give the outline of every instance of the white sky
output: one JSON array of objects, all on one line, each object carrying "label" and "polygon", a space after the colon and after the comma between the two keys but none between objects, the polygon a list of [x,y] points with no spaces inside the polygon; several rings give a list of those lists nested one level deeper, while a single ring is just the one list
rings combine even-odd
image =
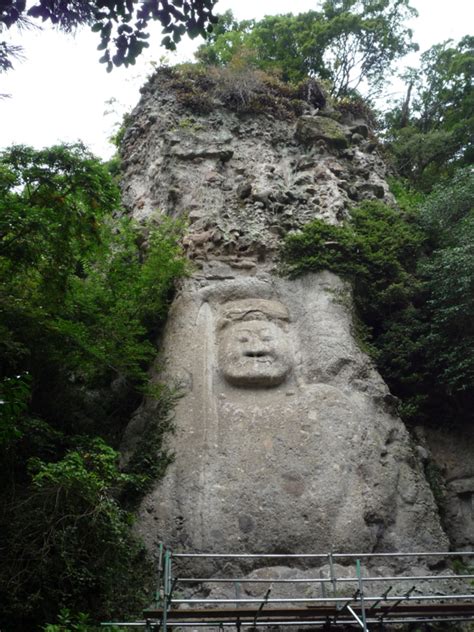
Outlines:
[{"label": "white sky", "polygon": [[[83,29],[74,37],[48,29],[42,32],[25,32],[13,34],[12,41],[23,44],[26,61],[15,63],[15,70],[0,75],[0,93],[10,94],[12,98],[0,99],[0,148],[16,143],[28,144],[39,148],[59,142],[73,142],[81,140],[100,157],[109,158],[115,150],[108,141],[121,119],[123,113],[130,110],[139,100],[138,90],[152,70],[151,61],[157,62],[165,54],[171,63],[192,59],[192,52],[202,40],[184,41],[179,45],[177,55],[171,55],[158,45],[161,38],[159,29],[155,30],[146,53],[134,67],[114,69],[109,75],[98,61],[100,54],[96,49],[99,36]],[[410,24],[415,33],[414,39],[423,51],[435,44],[450,38],[457,40],[470,32],[474,23],[474,0],[411,0],[411,4],[419,11],[419,17]],[[231,8],[238,19],[260,18],[265,15],[291,12],[296,13],[316,8],[318,3],[313,0],[219,0],[216,7],[219,13]],[[417,59],[412,56],[406,63],[414,65]]]}]

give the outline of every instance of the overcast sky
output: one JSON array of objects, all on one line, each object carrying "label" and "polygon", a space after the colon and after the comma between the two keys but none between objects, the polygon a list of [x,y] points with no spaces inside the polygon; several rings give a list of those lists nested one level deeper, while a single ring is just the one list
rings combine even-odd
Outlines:
[{"label": "overcast sky", "polygon": [[[159,46],[160,32],[156,29],[148,52],[134,67],[115,69],[109,75],[98,61],[100,54],[96,49],[99,37],[85,29],[73,36],[46,29],[42,32],[23,32],[14,38],[25,47],[25,61],[15,63],[15,70],[0,75],[0,93],[10,94],[11,98],[0,100],[0,149],[15,142],[41,147],[60,142],[73,142],[81,140],[100,156],[107,159],[114,151],[108,140],[116,128],[124,112],[128,111],[137,103],[139,96],[138,90],[152,70],[152,61],[158,62],[164,54],[173,63],[192,59],[192,52],[200,41],[187,39],[180,44],[177,55],[171,55]],[[410,4],[418,10],[420,16],[410,24],[422,51],[434,44],[450,38],[457,40],[470,32],[474,23],[474,0],[412,0]],[[239,19],[260,18],[265,15],[289,12],[296,13],[316,8],[318,3],[313,0],[219,0],[216,7],[219,13],[231,8]],[[414,66],[416,60],[413,56],[406,62]]]}]

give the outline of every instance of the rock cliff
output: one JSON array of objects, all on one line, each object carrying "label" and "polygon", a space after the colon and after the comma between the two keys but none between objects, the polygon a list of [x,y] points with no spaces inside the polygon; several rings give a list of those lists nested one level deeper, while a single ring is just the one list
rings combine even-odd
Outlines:
[{"label": "rock cliff", "polygon": [[[124,200],[135,218],[185,218],[189,224],[183,241],[194,271],[182,286],[171,309],[162,344],[162,377],[181,386],[183,394],[176,407],[175,433],[166,440],[176,457],[164,478],[144,500],[140,509],[138,528],[151,550],[160,538],[174,548],[213,552],[286,552],[448,550],[449,546],[423,466],[423,447],[416,448],[401,420],[393,413],[393,398],[367,355],[359,347],[354,336],[350,288],[332,273],[310,274],[292,281],[277,274],[277,255],[282,236],[315,217],[334,224],[346,218],[349,208],[360,200],[377,198],[393,204],[385,178],[385,166],[365,120],[353,114],[333,112],[310,88],[294,104],[286,94],[283,108],[247,107],[264,99],[265,85],[257,80],[238,97],[222,87],[222,78],[183,78],[176,70],[161,70],[147,82],[123,141]],[[124,439],[124,451],[130,450],[141,433],[144,415],[153,411],[153,402],[148,400],[134,418]]]}]

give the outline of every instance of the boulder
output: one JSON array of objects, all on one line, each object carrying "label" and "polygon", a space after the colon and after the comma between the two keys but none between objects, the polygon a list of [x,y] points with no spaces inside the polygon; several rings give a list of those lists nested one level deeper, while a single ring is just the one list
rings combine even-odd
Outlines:
[{"label": "boulder", "polygon": [[340,124],[332,118],[320,116],[310,116],[306,115],[298,118],[296,130],[296,139],[305,144],[313,144],[321,140],[325,142],[328,146],[343,150],[349,146],[346,129]]}]

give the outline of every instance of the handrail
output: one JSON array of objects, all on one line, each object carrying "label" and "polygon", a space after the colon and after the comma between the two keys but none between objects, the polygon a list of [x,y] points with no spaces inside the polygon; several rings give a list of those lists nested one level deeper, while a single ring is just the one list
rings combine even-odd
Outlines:
[{"label": "handrail", "polygon": [[[467,593],[470,588],[459,586],[462,593],[440,594],[439,587],[434,588],[432,582],[474,580],[472,568],[464,574],[447,571],[445,566],[443,574],[364,576],[362,563],[375,559],[418,559],[441,558],[448,560],[455,558],[474,560],[474,551],[436,551],[369,553],[199,553],[174,552],[160,542],[158,553],[158,582],[155,594],[156,609],[144,611],[145,621],[102,624],[117,627],[144,627],[147,632],[165,632],[172,627],[231,627],[244,628],[260,626],[311,625],[324,628],[329,617],[333,622],[351,623],[366,632],[372,624],[387,623],[474,621],[474,594]],[[181,559],[225,560],[229,559],[284,560],[319,560],[319,577],[181,577],[178,572]],[[176,587],[191,584],[232,584],[263,585],[266,595],[241,597],[237,588],[235,597],[197,597],[195,587],[189,598],[180,595]],[[289,585],[300,586],[306,584],[319,584],[321,597],[270,596],[273,585]],[[391,584],[399,582],[427,582],[419,589],[423,594],[415,594],[416,584],[402,594],[393,594]],[[350,560],[355,560],[355,575],[338,577],[335,562],[347,562],[346,569]],[[357,584],[357,590],[351,598],[337,590],[349,584]],[[366,590],[370,584],[379,595],[367,595]],[[327,596],[326,585],[330,583],[332,596]],[[209,567],[215,572],[216,564]],[[271,604],[282,604],[272,608]],[[231,604],[234,608],[224,607]]]},{"label": "handrail", "polygon": [[[254,554],[244,553],[179,553],[171,552],[172,558],[208,558],[213,559],[226,558],[245,559],[249,558],[272,559],[284,559],[288,558],[311,559],[327,559],[329,554],[325,553],[320,553],[316,554],[308,553],[269,554],[261,553]],[[332,553],[332,558],[344,559],[348,558],[359,559],[393,557],[431,557],[435,556],[442,557],[459,557],[474,556],[474,551],[468,551],[448,552],[436,551],[434,552],[399,552],[371,553]]]},{"label": "handrail", "polygon": [[[330,578],[267,578],[189,578],[179,577],[179,583],[232,583],[236,582],[243,583],[330,583],[334,580]],[[395,576],[363,577],[364,582],[399,581],[418,581],[466,579],[474,579],[474,574],[454,574],[452,575],[437,575],[415,576]],[[357,577],[338,577],[336,582],[356,583],[359,581]]]},{"label": "handrail", "polygon": [[[254,603],[261,604],[262,598],[243,598],[239,599],[233,598],[201,598],[192,598],[188,599],[172,599],[170,604],[217,604]],[[347,596],[339,597],[303,598],[292,598],[294,597],[268,599],[266,603],[338,603],[347,601]],[[409,598],[412,601],[422,601],[426,600],[435,601],[444,601],[448,598],[453,600],[470,599],[474,599],[474,594],[456,594],[454,595],[416,595]],[[364,596],[364,601],[382,601],[386,602],[399,601],[402,597],[408,600],[403,593],[402,595],[396,595],[383,599],[382,596]]]}]

